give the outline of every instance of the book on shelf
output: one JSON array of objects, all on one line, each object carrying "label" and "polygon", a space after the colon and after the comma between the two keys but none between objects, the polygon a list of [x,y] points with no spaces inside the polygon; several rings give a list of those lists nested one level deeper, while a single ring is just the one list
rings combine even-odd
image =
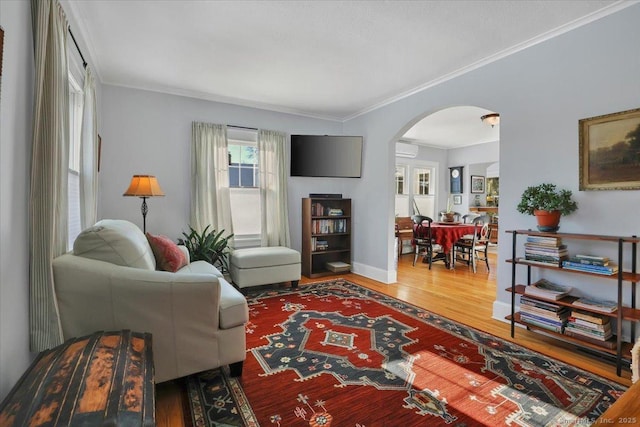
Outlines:
[{"label": "book on shelf", "polygon": [[580,327],[573,323],[568,322],[565,326],[565,331],[569,331],[573,333],[588,337],[596,340],[605,341],[611,338],[613,334],[611,330],[605,332],[592,330],[585,328]]},{"label": "book on shelf", "polygon": [[608,262],[610,261],[609,257],[597,256],[593,255],[577,254],[574,257],[580,260],[586,261],[599,262]]},{"label": "book on shelf", "polygon": [[524,257],[520,257],[515,259],[518,263],[522,263],[534,265],[550,267],[559,268],[561,267],[561,262],[559,261],[552,261],[554,262],[546,261],[541,261],[533,259],[528,259]]},{"label": "book on shelf", "polygon": [[573,318],[585,320],[595,324],[599,324],[601,325],[610,323],[610,317],[605,315],[601,315],[594,313],[573,309],[570,314]]},{"label": "book on shelf", "polygon": [[576,327],[585,328],[595,331],[606,332],[611,331],[611,323],[599,324],[582,319],[571,316],[567,319],[569,323],[576,325]]},{"label": "book on shelf", "polygon": [[579,262],[575,262],[568,260],[564,260],[562,263],[562,268],[570,269],[571,270],[587,272],[606,275],[611,275],[615,274],[619,271],[618,266],[614,264],[604,265],[599,265],[587,264]]},{"label": "book on shelf", "polygon": [[617,311],[617,303],[613,301],[605,300],[600,300],[588,298],[580,298],[572,303],[573,306],[585,308],[599,311],[611,313]]},{"label": "book on shelf", "polygon": [[334,261],[332,262],[327,262],[325,265],[328,270],[335,272],[346,272],[350,271],[351,265],[348,263],[343,262],[339,261]]},{"label": "book on shelf", "polygon": [[521,322],[539,327],[548,330],[559,333],[562,333],[564,329],[562,325],[556,325],[537,320],[523,315],[523,313],[520,313],[520,318]]},{"label": "book on shelf", "polygon": [[569,312],[560,312],[556,313],[548,311],[540,311],[533,307],[520,305],[520,312],[524,315],[528,315],[535,318],[539,318],[541,320],[546,320],[550,321],[554,323],[562,324],[569,319]]},{"label": "book on shelf", "polygon": [[563,286],[553,283],[548,280],[543,278],[525,287],[525,295],[531,295],[545,298],[558,300],[566,296],[570,293],[572,289],[571,287]]},{"label": "book on shelf", "polygon": [[576,256],[569,257],[568,261],[581,264],[599,266],[608,266],[610,261],[608,258],[600,257],[600,259],[590,258],[582,258],[585,256],[575,255]]},{"label": "book on shelf", "polygon": [[562,239],[559,237],[540,236],[536,236],[528,235],[526,241],[526,242],[531,243],[535,243],[541,245],[554,246],[556,247],[562,245]]},{"label": "book on shelf", "polygon": [[520,295],[520,301],[521,305],[529,306],[548,311],[553,312],[567,311],[567,307],[562,306],[532,298],[528,297],[525,295]]}]

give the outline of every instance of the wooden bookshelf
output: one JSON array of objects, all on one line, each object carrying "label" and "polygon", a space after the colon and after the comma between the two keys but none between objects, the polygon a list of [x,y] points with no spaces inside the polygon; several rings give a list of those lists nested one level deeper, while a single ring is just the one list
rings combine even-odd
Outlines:
[{"label": "wooden bookshelf", "polygon": [[333,198],[302,198],[302,274],[310,278],[346,273],[351,270],[336,272],[327,269],[327,262],[340,262],[351,265],[351,244],[352,240],[351,207],[351,199]]}]

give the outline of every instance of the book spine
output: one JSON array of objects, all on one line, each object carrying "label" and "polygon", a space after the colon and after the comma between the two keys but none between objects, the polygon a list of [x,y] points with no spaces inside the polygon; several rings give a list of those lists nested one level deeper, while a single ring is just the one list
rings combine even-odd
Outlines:
[{"label": "book spine", "polygon": [[602,341],[605,341],[612,337],[611,330],[607,333],[603,334],[596,331],[589,331],[584,329],[578,328],[571,324],[567,324],[564,331],[567,331],[594,339]]},{"label": "book spine", "polygon": [[571,316],[577,319],[581,319],[592,323],[599,324],[603,325],[601,324],[609,323],[610,319],[609,317],[601,317],[596,315],[592,315],[581,312],[580,311],[572,310],[571,312]]},{"label": "book spine", "polygon": [[551,325],[547,323],[542,322],[538,322],[534,319],[526,319],[521,316],[521,320],[525,323],[528,323],[535,326],[552,331],[560,333],[562,333],[563,328],[559,326]]},{"label": "book spine", "polygon": [[522,295],[520,299],[521,304],[528,305],[544,309],[548,311],[557,312],[564,309],[566,307],[562,307],[556,304],[546,302],[535,299]]},{"label": "book spine", "polygon": [[589,269],[577,266],[568,265],[564,265],[561,267],[570,270],[579,271],[592,273],[596,274],[607,275],[612,275],[618,272],[616,271],[611,271],[601,270]]},{"label": "book spine", "polygon": [[578,327],[586,328],[590,330],[603,332],[611,331],[610,323],[604,324],[604,325],[591,322],[571,316],[568,318],[568,322]]},{"label": "book spine", "polygon": [[551,325],[552,326],[563,326],[565,322],[564,320],[557,319],[553,319],[546,317],[525,312],[521,312],[521,318],[524,318],[540,322]]}]

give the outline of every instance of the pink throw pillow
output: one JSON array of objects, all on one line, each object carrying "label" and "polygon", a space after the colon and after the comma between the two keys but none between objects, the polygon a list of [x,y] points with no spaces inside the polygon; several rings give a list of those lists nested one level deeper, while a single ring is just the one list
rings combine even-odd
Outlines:
[{"label": "pink throw pillow", "polygon": [[146,235],[156,260],[157,268],[160,270],[175,272],[187,264],[187,260],[185,255],[172,240],[165,236],[160,235],[155,236],[147,232]]}]

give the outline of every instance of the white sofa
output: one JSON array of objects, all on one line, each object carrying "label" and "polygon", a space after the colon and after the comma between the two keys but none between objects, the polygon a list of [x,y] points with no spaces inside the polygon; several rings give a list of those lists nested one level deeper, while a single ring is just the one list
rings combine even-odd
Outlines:
[{"label": "white sofa", "polygon": [[[155,259],[146,237],[137,226],[127,221],[119,220],[102,220],[92,227],[83,231],[74,244],[74,251],[56,258],[53,262],[55,291],[64,339],[83,336],[102,330],[106,331],[128,329],[138,332],[150,332],[152,336],[156,383],[229,364],[233,375],[240,375],[246,354],[245,324],[248,320],[248,309],[245,297],[228,283],[217,269],[204,261],[189,263],[176,272],[157,271]],[[180,247],[188,256],[186,248]]]}]

